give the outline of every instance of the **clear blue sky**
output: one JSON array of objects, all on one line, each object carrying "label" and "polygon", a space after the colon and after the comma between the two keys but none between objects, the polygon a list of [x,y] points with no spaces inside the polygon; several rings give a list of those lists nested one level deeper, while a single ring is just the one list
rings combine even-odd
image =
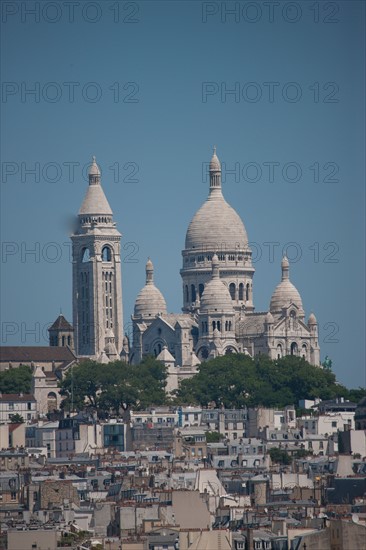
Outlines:
[{"label": "clear blue sky", "polygon": [[[202,176],[203,163],[209,161],[214,143],[228,171],[236,166],[239,175],[227,173],[223,193],[243,219],[254,251],[262,251],[255,264],[254,298],[257,311],[268,310],[271,293],[280,279],[280,258],[287,243],[298,243],[287,250],[290,258],[301,251],[301,257],[291,265],[291,277],[302,296],[306,313],[315,312],[319,323],[322,360],[328,353],[339,381],[353,388],[365,384],[364,292],[365,228],[364,42],[365,10],[364,2],[321,2],[269,3],[237,2],[237,14],[228,14],[235,2],[78,2],[73,9],[69,2],[39,3],[39,13],[28,12],[37,2],[2,2],[2,217],[1,344],[46,345],[44,327],[55,319],[60,309],[71,322],[71,269],[68,234],[87,187],[82,170],[94,153],[103,171],[103,185],[126,246],[123,265],[124,318],[127,326],[137,293],[144,283],[144,267],[148,255],[154,261],[156,284],[164,294],[170,311],[180,311],[182,299],[180,274],[181,254],[188,222],[207,196],[208,185]],[[272,259],[268,243],[276,243]],[[36,166],[36,176],[26,171]],[[34,256],[25,252],[35,248]]]}]

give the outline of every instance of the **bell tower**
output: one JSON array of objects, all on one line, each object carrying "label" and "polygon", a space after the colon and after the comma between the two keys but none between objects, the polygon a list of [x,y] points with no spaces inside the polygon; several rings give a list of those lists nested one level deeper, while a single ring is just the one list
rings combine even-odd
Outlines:
[{"label": "bell tower", "polygon": [[121,352],[123,340],[122,285],[121,276],[120,235],[113,220],[113,213],[101,185],[101,173],[94,156],[89,172],[89,184],[85,197],[78,214],[77,228],[71,236],[73,257],[73,324],[75,332],[75,347],[77,356],[86,356],[98,360],[113,336],[117,352]]}]

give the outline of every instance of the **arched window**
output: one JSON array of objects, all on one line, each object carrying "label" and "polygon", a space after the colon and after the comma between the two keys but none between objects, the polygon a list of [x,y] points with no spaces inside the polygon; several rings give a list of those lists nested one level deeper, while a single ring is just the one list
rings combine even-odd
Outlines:
[{"label": "arched window", "polygon": [[303,344],[302,347],[302,356],[305,360],[306,359],[307,353],[307,348],[306,344]]},{"label": "arched window", "polygon": [[215,330],[216,328],[216,323],[214,320],[212,323],[212,329]]},{"label": "arched window", "polygon": [[189,289],[187,284],[185,287],[185,297],[187,304],[189,301]]},{"label": "arched window", "polygon": [[155,347],[154,348],[154,354],[156,358],[161,352],[162,348],[162,347],[161,343],[157,343]]},{"label": "arched window", "polygon": [[291,346],[290,350],[291,348],[291,355],[297,355],[298,353],[298,347],[296,342],[292,342]]},{"label": "arched window", "polygon": [[244,300],[244,285],[245,284],[241,283],[239,285],[239,300]]},{"label": "arched window", "polygon": [[84,248],[83,247],[81,256],[82,258],[82,263],[85,263],[90,261],[90,252],[88,248]]},{"label": "arched window", "polygon": [[250,287],[249,283],[247,283],[246,288],[246,301],[249,301],[249,291]]},{"label": "arched window", "polygon": [[68,336],[67,339],[67,343],[69,347],[71,344],[71,336]]},{"label": "arched window", "polygon": [[236,290],[235,285],[234,283],[230,283],[229,288],[229,290],[232,300],[235,300],[235,292]]},{"label": "arched window", "polygon": [[208,331],[208,322],[205,322],[205,330],[207,334]]},{"label": "arched window", "polygon": [[201,298],[204,290],[204,284],[200,283],[202,284],[199,284],[199,298]]},{"label": "arched window", "polygon": [[277,347],[277,357],[278,359],[282,358],[282,348],[281,344],[278,344]]},{"label": "arched window", "polygon": [[225,324],[225,331],[228,331],[228,321],[226,321]]},{"label": "arched window", "polygon": [[192,283],[191,288],[191,302],[195,302],[196,300],[196,290],[194,285]]},{"label": "arched window", "polygon": [[217,328],[220,332],[221,330],[221,322],[219,321],[217,321]]},{"label": "arched window", "polygon": [[109,246],[104,246],[102,250],[102,261],[105,262],[110,262],[112,259],[112,255],[111,250]]},{"label": "arched window", "polygon": [[55,393],[53,392],[49,392],[47,396],[47,404],[48,412],[51,412],[57,409],[57,397]]},{"label": "arched window", "polygon": [[226,347],[225,354],[226,355],[228,355],[234,353],[234,349],[230,347],[228,347],[227,349]]}]

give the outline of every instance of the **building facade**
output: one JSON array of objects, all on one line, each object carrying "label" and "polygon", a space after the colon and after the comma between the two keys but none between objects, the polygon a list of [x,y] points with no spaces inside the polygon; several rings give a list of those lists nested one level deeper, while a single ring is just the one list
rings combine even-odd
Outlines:
[{"label": "building facade", "polygon": [[132,317],[133,327],[133,341],[128,360],[137,365],[145,355],[151,354],[164,362],[173,381],[168,387],[173,390],[181,380],[196,373],[198,364],[207,359],[231,353],[245,353],[251,355],[265,354],[274,359],[289,355],[301,356],[313,365],[320,365],[320,353],[317,321],[313,313],[306,319],[300,294],[290,279],[290,262],[285,256],[281,263],[281,280],[273,292],[268,311],[260,312],[255,311],[253,286],[254,270],[247,232],[238,214],[225,200],[222,191],[220,162],[215,150],[209,166],[209,196],[194,216],[187,229],[185,247],[182,252],[183,264],[180,272],[182,279],[183,301],[182,313],[168,315],[165,299],[154,283],[154,268],[150,258],[146,266],[146,283],[138,295]]},{"label": "building facade", "polygon": [[[168,313],[166,301],[154,281],[154,267],[151,260],[146,261],[146,283],[137,296],[132,317],[133,331],[132,344],[123,333],[122,295],[120,244],[121,235],[113,221],[113,214],[102,188],[100,171],[94,157],[89,173],[89,186],[78,215],[78,225],[71,238],[73,250],[73,321],[75,350],[79,357],[89,357],[104,363],[119,358],[133,364],[139,364],[145,355],[154,355],[168,367],[168,392],[175,391],[181,380],[195,374],[200,363],[208,359],[231,353],[244,353],[253,356],[265,353],[274,359],[289,355],[301,356],[313,365],[321,365],[317,321],[313,313],[306,319],[300,294],[290,279],[290,263],[285,256],[281,263],[281,279],[274,291],[267,311],[256,312],[254,297],[254,270],[247,232],[239,215],[225,200],[222,189],[220,163],[215,150],[209,165],[209,195],[193,217],[188,227],[182,257],[183,262],[181,270],[183,302],[181,313]],[[52,331],[53,346],[61,339],[70,336]]]},{"label": "building facade", "polygon": [[78,214],[77,228],[71,237],[73,257],[73,323],[76,354],[93,358],[104,362],[109,357],[118,358],[117,350],[121,351],[123,334],[122,292],[120,244],[121,236],[113,219],[113,213],[102,188],[100,170],[93,156],[93,161],[89,171],[89,184],[85,197]]}]

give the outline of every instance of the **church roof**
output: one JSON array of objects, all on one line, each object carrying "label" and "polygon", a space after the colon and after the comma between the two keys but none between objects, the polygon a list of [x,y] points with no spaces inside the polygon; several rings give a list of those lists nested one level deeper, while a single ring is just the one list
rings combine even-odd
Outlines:
[{"label": "church roof", "polygon": [[100,182],[100,171],[98,165],[96,164],[95,157],[93,157],[93,162],[89,171],[89,185],[82,204],[79,211],[79,216],[92,215],[103,215],[112,216],[113,212],[104,193],[103,189]]},{"label": "church roof", "polygon": [[77,359],[69,347],[45,346],[0,346],[0,362],[21,362],[26,364],[33,362],[35,363],[40,362],[64,362],[67,364]]},{"label": "church roof", "polygon": [[266,312],[252,312],[246,315],[242,320],[238,321],[236,328],[237,335],[241,337],[250,336],[261,334],[264,332],[264,326],[267,316]]},{"label": "church roof", "polygon": [[0,401],[3,402],[24,402],[35,401],[35,398],[33,394],[4,394],[4,393],[0,395]]},{"label": "church roof", "polygon": [[[208,250],[218,251],[221,249],[230,250],[243,249],[248,243],[248,237],[243,223],[240,217],[234,209],[228,204],[223,196],[221,189],[221,178],[218,186],[210,188],[209,196],[194,216],[188,227],[186,235],[185,249]],[[219,160],[215,152],[210,163],[210,171],[221,176],[221,169]]]},{"label": "church roof", "polygon": [[106,215],[110,216],[113,214],[110,206],[102,188],[101,185],[89,185],[85,196],[82,204],[79,211],[79,215]]},{"label": "church roof", "polygon": [[67,321],[63,315],[64,314],[60,314],[58,317],[48,330],[49,331],[55,330],[66,331],[74,331],[74,330],[71,324]]}]

